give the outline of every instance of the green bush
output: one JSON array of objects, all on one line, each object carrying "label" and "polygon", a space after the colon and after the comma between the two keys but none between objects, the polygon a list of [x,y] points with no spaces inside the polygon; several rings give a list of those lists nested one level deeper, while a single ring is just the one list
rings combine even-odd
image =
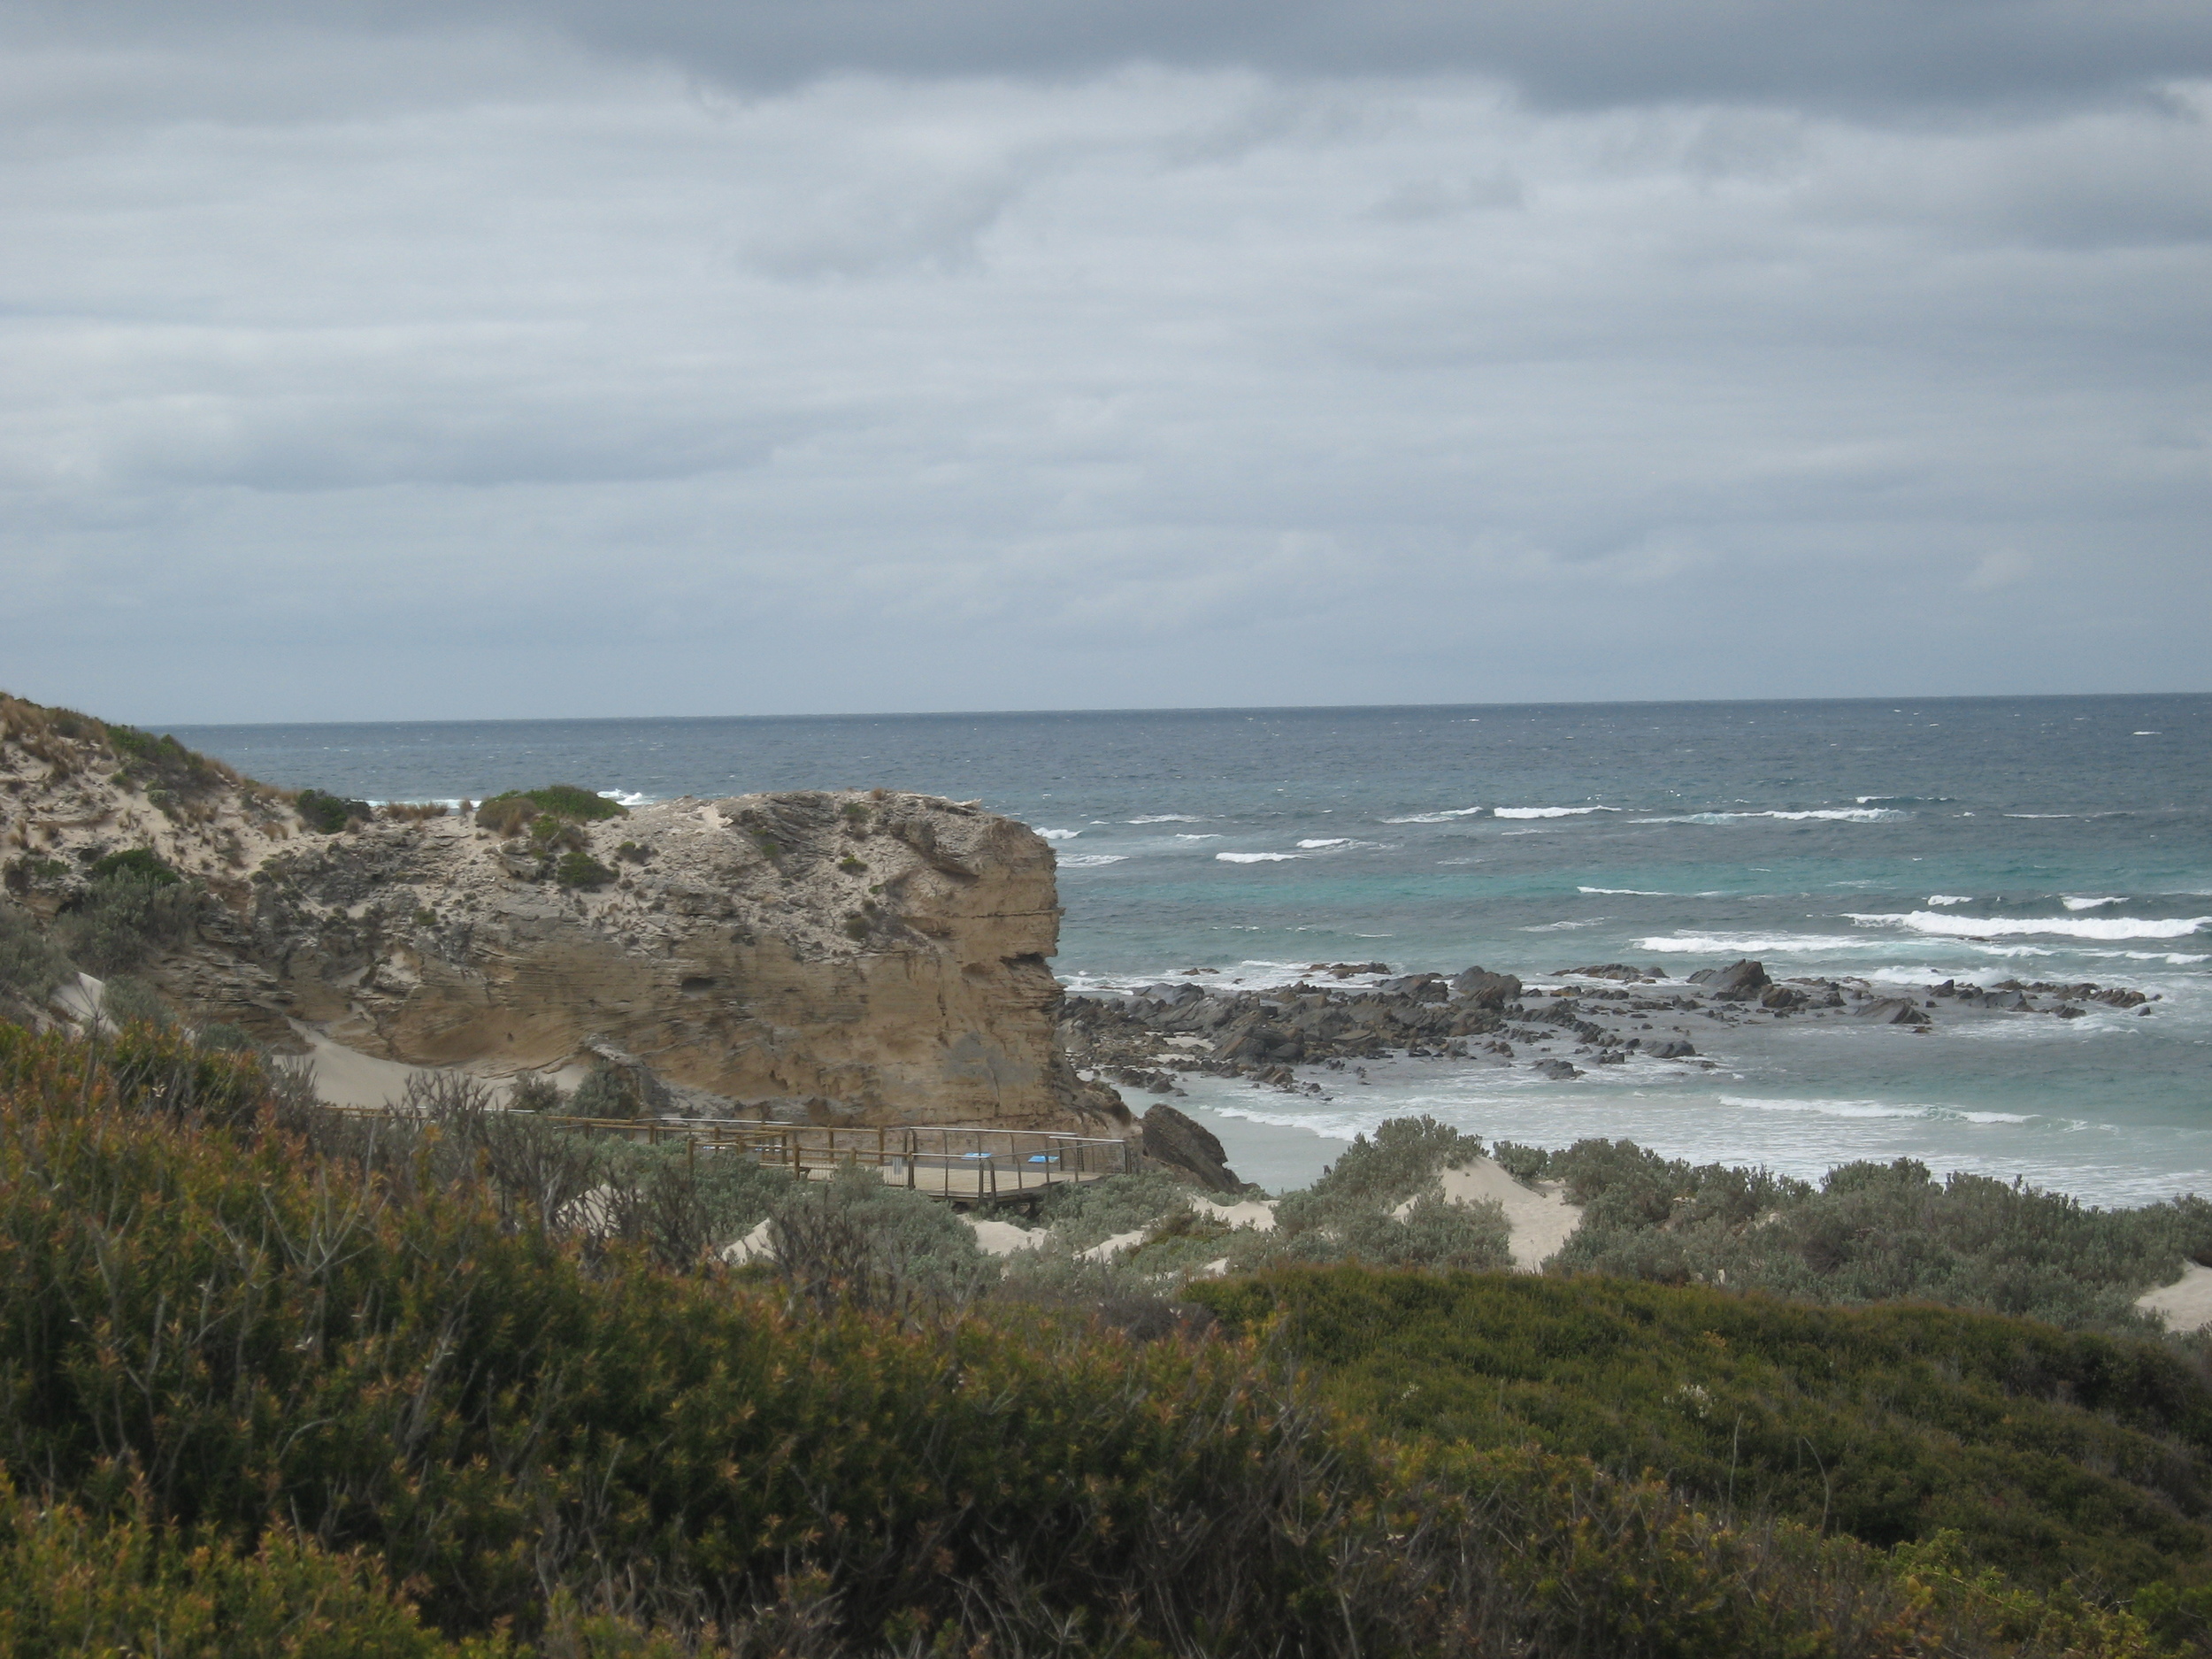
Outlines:
[{"label": "green bush", "polygon": [[426,1627],[374,1557],[326,1552],[280,1524],[268,1529],[255,1547],[161,1523],[141,1486],[112,1518],[96,1517],[73,1502],[52,1503],[22,1494],[0,1473],[0,1649],[15,1655],[160,1655],[175,1659],[492,1659],[505,1644],[472,1641],[456,1646]]},{"label": "green bush", "polygon": [[557,860],[554,868],[554,878],[558,886],[570,889],[597,890],[615,879],[615,872],[599,863],[586,851],[580,849],[569,849]]},{"label": "green bush", "polygon": [[1308,1365],[1333,1401],[1410,1440],[1582,1455],[1624,1478],[1650,1472],[1719,1514],[1770,1512],[1883,1548],[1954,1533],[1970,1561],[2048,1587],[2069,1579],[2107,1597],[2161,1582],[2212,1583],[2212,1393],[2194,1360],[2154,1343],[2063,1333],[2046,1325],[1924,1307],[1819,1308],[1752,1295],[1588,1278],[1388,1273],[1340,1268],[1193,1286],[1184,1294],[1212,1309],[1231,1330],[1268,1330]]},{"label": "green bush", "polygon": [[55,988],[71,978],[73,972],[64,952],[42,935],[29,915],[12,904],[0,902],[0,993],[11,993],[35,1003],[43,1002]]},{"label": "green bush", "polygon": [[1388,1120],[1378,1127],[1371,1141],[1363,1134],[1305,1191],[1288,1194],[1278,1203],[1275,1233],[1239,1239],[1230,1258],[1240,1269],[1274,1262],[1317,1263],[1361,1261],[1378,1265],[1479,1269],[1502,1268],[1510,1264],[1509,1228],[1495,1202],[1470,1205],[1446,1202],[1440,1181],[1443,1172],[1484,1155],[1483,1141],[1423,1117]]},{"label": "green bush", "polygon": [[[149,797],[172,814],[179,800],[192,801],[243,781],[232,769],[186,748],[173,735],[156,736],[137,728],[73,717],[81,726],[96,728],[122,764],[116,777],[119,782],[148,786]],[[58,724],[65,711],[53,710]]]},{"label": "green bush", "polygon": [[374,808],[365,801],[346,799],[311,788],[300,791],[294,803],[301,818],[309,826],[324,833],[336,833],[345,829],[349,823],[356,821],[367,822],[374,817]]},{"label": "green bush", "polygon": [[[1035,1303],[864,1312],[841,1286],[837,1237],[764,1288],[603,1223],[595,1241],[562,1233],[549,1214],[651,1217],[614,1190],[631,1178],[542,1119],[490,1111],[471,1079],[429,1081],[398,1118],[326,1118],[276,1094],[257,1063],[142,1031],[109,1048],[0,1028],[0,1455],[41,1483],[34,1505],[0,1506],[0,1609],[13,1652],[438,1653],[438,1640],[520,1655],[1059,1655],[1071,1659],[1517,1654],[1530,1659],[2145,1654],[2139,1624],[2063,1589],[2045,1594],[1958,1568],[1939,1540],[1901,1563],[1812,1527],[1744,1518],[1525,1441],[1494,1448],[1435,1437],[1390,1443],[1315,1401],[1247,1339],[1133,1342]],[[2048,1347],[2053,1333],[1918,1310],[1939,1353],[1947,1323],[1986,1331],[1974,1352],[2037,1344],[2094,1411],[2177,1425],[2204,1392],[2186,1369]],[[1248,1285],[1367,1284],[1411,1317],[1354,1360],[1443,1359],[1479,1306],[1423,1299],[1505,1281],[1340,1271]],[[1633,1286],[1644,1325],[1698,1344],[1746,1300]],[[800,1225],[910,1199],[853,1174],[791,1201]],[[906,1257],[958,1259],[948,1213],[906,1206]],[[1281,1301],[1239,1309],[1324,1363],[1316,1322]],[[629,1149],[654,1165],[636,1184],[680,1199],[693,1172],[660,1148]],[[1608,1356],[1641,1400],[1629,1317]],[[1527,1291],[1571,1298],[1575,1286],[1517,1279]],[[1602,1428],[1608,1395],[1578,1403]],[[1497,1385],[1469,1373],[1464,1402]]]},{"label": "green bush", "polygon": [[97,859],[88,867],[88,875],[92,880],[98,881],[121,876],[129,876],[160,886],[175,885],[182,879],[179,872],[149,849],[131,849],[109,854]]},{"label": "green bush", "polygon": [[631,1120],[657,1114],[667,1104],[648,1079],[633,1069],[596,1062],[570,1097],[569,1112],[574,1116],[598,1119]]},{"label": "green bush", "polygon": [[199,1025],[193,1029],[193,1041],[199,1048],[213,1052],[246,1054],[257,1051],[258,1046],[250,1033],[237,1025],[221,1021],[209,1021]]},{"label": "green bush", "polygon": [[179,881],[172,872],[147,874],[127,866],[94,879],[86,891],[58,918],[51,933],[54,942],[81,967],[104,979],[127,971],[190,935],[202,896],[195,887]]},{"label": "green bush", "polygon": [[475,815],[476,825],[503,835],[516,833],[541,815],[572,823],[595,822],[628,816],[628,809],[588,789],[569,784],[556,784],[534,790],[505,792],[485,802]]},{"label": "green bush", "polygon": [[536,1113],[564,1113],[567,1109],[567,1100],[554,1079],[544,1073],[537,1071],[524,1071],[515,1077],[511,1087],[507,1103],[510,1110]]},{"label": "green bush", "polygon": [[142,979],[127,975],[118,975],[106,980],[102,997],[102,1013],[115,1026],[142,1023],[159,1027],[173,1024],[169,1010],[152,987]]},{"label": "green bush", "polygon": [[1672,1283],[1725,1284],[1841,1303],[1913,1298],[2049,1320],[2069,1327],[2142,1333],[2155,1328],[2131,1304],[2144,1290],[2171,1280],[2185,1260],[2212,1259],[2212,1203],[2193,1197],[2131,1210],[2102,1210],[2030,1187],[1959,1173],[1938,1182],[1916,1161],[1839,1166],[1818,1187],[1765,1171],[1668,1160],[1627,1141],[1590,1140],[1544,1156],[1540,1175],[1563,1182],[1571,1200],[1587,1206],[1581,1225],[1554,1263],[1558,1271],[1595,1271]]}]

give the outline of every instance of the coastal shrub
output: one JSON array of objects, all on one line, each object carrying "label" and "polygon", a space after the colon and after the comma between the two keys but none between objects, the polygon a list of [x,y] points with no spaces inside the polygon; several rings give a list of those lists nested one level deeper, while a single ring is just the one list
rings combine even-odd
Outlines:
[{"label": "coastal shrub", "polygon": [[1392,1273],[1346,1267],[1192,1285],[1184,1294],[1211,1308],[1231,1331],[1266,1330],[1302,1362],[1330,1399],[1404,1439],[1498,1448],[1529,1446],[1588,1457],[1622,1478],[1650,1473],[1724,1517],[1766,1512],[1884,1548],[1953,1534],[1964,1558],[2047,1588],[2070,1580],[2097,1597],[2124,1596],[2148,1585],[2212,1583],[2212,1389],[2196,1362],[2160,1344],[2062,1333],[2045,1325],[1919,1306],[1824,1308],[1752,1295],[1583,1277]]},{"label": "coastal shrub", "polygon": [[1502,1141],[1494,1144],[1489,1156],[1515,1179],[1527,1184],[1544,1179],[1548,1171],[1552,1155],[1547,1148],[1524,1145],[1509,1141]]},{"label": "coastal shrub", "polygon": [[582,849],[572,848],[565,851],[554,864],[554,878],[557,885],[565,888],[591,891],[600,888],[615,879],[615,872],[599,863]]},{"label": "coastal shrub", "polygon": [[227,765],[185,748],[173,735],[157,736],[134,727],[74,717],[99,735],[121,764],[115,780],[146,787],[149,796],[165,811],[173,811],[180,796],[187,803],[246,781]]},{"label": "coastal shrub", "polygon": [[474,822],[477,826],[503,837],[520,833],[538,814],[535,804],[518,794],[511,793],[488,801],[475,811]]},{"label": "coastal shrub", "polygon": [[979,1249],[974,1233],[943,1203],[885,1183],[873,1168],[846,1164],[826,1181],[787,1184],[771,1215],[770,1245],[777,1275],[793,1294],[822,1310],[845,1306],[881,1312],[910,1312],[918,1299],[934,1305],[964,1305],[997,1279],[996,1264]]},{"label": "coastal shrub", "polygon": [[55,922],[51,933],[54,943],[81,967],[104,979],[127,971],[189,936],[196,917],[201,896],[195,887],[179,880],[172,871],[148,873],[126,866],[96,877]]},{"label": "coastal shrub", "polygon": [[324,833],[338,833],[355,822],[367,822],[374,817],[374,808],[367,802],[340,797],[319,790],[311,788],[302,790],[295,798],[294,804],[302,819],[311,828]]},{"label": "coastal shrub", "polygon": [[73,971],[65,954],[42,934],[29,914],[13,905],[0,901],[0,993],[10,993],[37,1004],[72,976]]},{"label": "coastal shrub", "polygon": [[69,866],[64,861],[49,856],[27,854],[8,861],[4,868],[4,884],[7,892],[20,895],[27,895],[42,887],[50,886],[69,873]]},{"label": "coastal shrub", "polygon": [[1389,1207],[1428,1190],[1445,1169],[1459,1167],[1486,1155],[1482,1138],[1458,1131],[1424,1115],[1388,1120],[1378,1126],[1371,1140],[1363,1133],[1308,1189],[1316,1199],[1330,1202],[1355,1202]]},{"label": "coastal shrub", "polygon": [[1276,1206],[1277,1231],[1239,1238],[1229,1259],[1240,1270],[1284,1261],[1312,1263],[1354,1261],[1389,1266],[1487,1269],[1510,1265],[1509,1231],[1502,1209],[1493,1201],[1467,1205],[1446,1201],[1440,1180],[1443,1172],[1484,1155],[1483,1141],[1423,1117],[1386,1120],[1370,1138],[1361,1134],[1308,1190],[1288,1194]]},{"label": "coastal shrub", "polygon": [[448,816],[452,810],[448,803],[442,802],[415,803],[386,803],[379,810],[379,815],[387,819],[397,822],[418,823],[432,820]]},{"label": "coastal shrub", "polygon": [[120,850],[99,857],[88,869],[88,877],[96,881],[123,876],[129,876],[159,886],[175,885],[182,879],[179,872],[150,849],[142,848]]},{"label": "coastal shrub", "polygon": [[1051,1233],[1061,1254],[1071,1254],[1094,1247],[1112,1236],[1148,1228],[1170,1215],[1188,1211],[1193,1189],[1187,1183],[1158,1171],[1110,1176],[1096,1181],[1049,1187],[1037,1208],[1037,1217]]},{"label": "coastal shrub", "polygon": [[[2131,1615],[1962,1569],[1938,1545],[1903,1562],[1812,1526],[1731,1514],[1543,1446],[1374,1439],[1243,1337],[1132,1341],[1034,1304],[974,1303],[961,1318],[899,1317],[692,1267],[672,1271],[640,1244],[571,1240],[503,1201],[476,1131],[493,1118],[558,1145],[556,1125],[483,1108],[472,1079],[426,1085],[416,1116],[292,1120],[256,1061],[194,1055],[174,1033],[134,1037],[139,1055],[265,1082],[250,1102],[127,1081],[85,1041],[0,1032],[0,1461],[39,1488],[0,1520],[0,1618],[98,1610],[82,1640],[117,1651],[408,1655],[419,1652],[768,1655],[1050,1654],[1073,1659],[1517,1654],[1528,1659],[1723,1659],[2147,1653]],[[1335,1271],[1268,1280],[1446,1286],[1449,1277]],[[806,1204],[873,1206],[856,1177]],[[1632,1286],[1650,1297],[1749,1305],[1709,1294]],[[291,1646],[256,1647],[276,1605]]]},{"label": "coastal shrub", "polygon": [[475,815],[476,826],[503,835],[516,833],[541,814],[555,819],[572,823],[603,821],[629,815],[627,808],[591,790],[570,784],[555,784],[531,790],[505,792],[485,802]]},{"label": "coastal shrub", "polygon": [[0,1471],[0,1648],[19,1655],[158,1655],[181,1659],[493,1659],[500,1645],[476,1641],[453,1645],[426,1626],[375,1557],[326,1552],[280,1524],[266,1530],[255,1548],[163,1523],[141,1486],[107,1516],[23,1493]]},{"label": "coastal shrub", "polygon": [[142,979],[128,975],[118,975],[106,980],[102,995],[102,1014],[114,1026],[142,1023],[163,1027],[173,1023],[169,1010],[155,989]]},{"label": "coastal shrub", "polygon": [[210,1021],[200,1024],[193,1029],[192,1037],[196,1046],[204,1050],[231,1053],[253,1052],[257,1046],[250,1033],[235,1024],[220,1021]]},{"label": "coastal shrub", "polygon": [[570,1112],[578,1117],[609,1119],[634,1119],[655,1115],[667,1109],[668,1100],[649,1074],[631,1067],[613,1065],[597,1059],[570,1098]]},{"label": "coastal shrub", "polygon": [[515,1077],[511,1086],[507,1102],[509,1110],[561,1113],[566,1110],[567,1101],[555,1079],[541,1071],[523,1071]]},{"label": "coastal shrub", "polygon": [[2045,1319],[2070,1328],[2143,1333],[2156,1327],[2131,1305],[2143,1290],[2170,1281],[2184,1261],[2212,1258],[2212,1204],[2193,1196],[2136,1209],[2104,1210],[2027,1185],[1957,1172],[1938,1181],[1916,1161],[1839,1165],[1818,1187],[1762,1170],[1671,1161],[1627,1141],[1586,1141],[1544,1156],[1538,1176],[1563,1182],[1568,1198],[1587,1207],[1579,1228],[1553,1263],[1553,1271],[1757,1288],[1825,1302],[1858,1302],[1908,1298]]}]

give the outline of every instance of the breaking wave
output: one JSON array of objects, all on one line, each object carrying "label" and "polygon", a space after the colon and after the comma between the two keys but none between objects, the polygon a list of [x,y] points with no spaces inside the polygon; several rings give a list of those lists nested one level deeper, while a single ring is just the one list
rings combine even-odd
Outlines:
[{"label": "breaking wave", "polygon": [[1484,807],[1471,807],[1405,816],[1386,818],[1380,821],[1388,824],[1433,824],[1479,816],[1490,810]]},{"label": "breaking wave", "polygon": [[1907,818],[1910,814],[1893,809],[1870,806],[1796,810],[1715,811],[1632,819],[1635,824],[1688,823],[1717,825],[1753,819],[1766,819],[1782,821],[1824,821],[1869,823]]},{"label": "breaking wave", "polygon": [[1917,910],[1910,913],[1849,914],[1849,919],[1863,926],[1893,926],[1920,933],[1964,938],[1984,938],[2027,935],[2048,935],[2091,940],[2173,939],[2187,937],[2212,920],[2212,917],[2163,918],[1982,918]]}]

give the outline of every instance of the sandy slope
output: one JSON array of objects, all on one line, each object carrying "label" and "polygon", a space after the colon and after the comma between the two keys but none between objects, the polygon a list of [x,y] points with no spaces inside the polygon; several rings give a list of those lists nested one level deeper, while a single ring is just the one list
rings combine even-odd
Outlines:
[{"label": "sandy slope", "polygon": [[2138,1299],[2135,1304],[2140,1310],[2162,1317],[2170,1329],[2190,1332],[2212,1322],[2212,1269],[2192,1263],[2184,1265],[2182,1277],[2176,1283],[2150,1291]]},{"label": "sandy slope", "polygon": [[1515,1267],[1532,1271],[1563,1246],[1580,1222],[1583,1210],[1566,1202],[1556,1184],[1547,1183],[1535,1191],[1521,1184],[1491,1159],[1480,1158],[1460,1169],[1446,1171],[1441,1178],[1446,1198],[1465,1203],[1494,1198],[1503,1209],[1511,1231],[1511,1248]]}]

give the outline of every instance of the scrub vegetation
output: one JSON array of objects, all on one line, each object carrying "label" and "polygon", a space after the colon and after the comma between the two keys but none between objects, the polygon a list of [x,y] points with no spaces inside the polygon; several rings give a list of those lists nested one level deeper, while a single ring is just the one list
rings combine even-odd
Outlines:
[{"label": "scrub vegetation", "polygon": [[[952,1215],[857,1176],[810,1188],[748,1164],[579,1137],[541,1114],[502,1112],[467,1079],[428,1078],[388,1119],[328,1113],[282,1064],[142,1023],[101,1042],[0,1025],[0,1614],[12,1652],[211,1655],[2154,1655],[2195,1640],[2201,1471],[2212,1396],[2192,1358],[2172,1347],[1926,1308],[1825,1309],[1706,1288],[1347,1265],[1282,1267],[1192,1290],[1148,1324],[995,1273]],[[1064,1201],[1053,1227],[1116,1230],[1160,1195],[1129,1187]],[[735,1267],[723,1247],[766,1221],[775,1260]],[[1375,1202],[1407,1186],[1370,1157]]]},{"label": "scrub vegetation", "polygon": [[1581,1225],[1553,1265],[1560,1271],[1760,1289],[1826,1302],[1863,1302],[1909,1298],[2041,1319],[2072,1328],[2145,1332],[2154,1328],[2131,1304],[2146,1289],[2171,1281],[2184,1260],[2212,1261],[2212,1204],[2194,1196],[2136,1209],[2100,1210],[2063,1194],[1965,1173],[1938,1179],[1915,1160],[1837,1166],[1817,1186],[1760,1170],[1669,1160],[1625,1141],[1586,1140],[1554,1153],[1502,1143],[1496,1156],[1517,1176],[1561,1181],[1572,1202],[1587,1206]]}]

